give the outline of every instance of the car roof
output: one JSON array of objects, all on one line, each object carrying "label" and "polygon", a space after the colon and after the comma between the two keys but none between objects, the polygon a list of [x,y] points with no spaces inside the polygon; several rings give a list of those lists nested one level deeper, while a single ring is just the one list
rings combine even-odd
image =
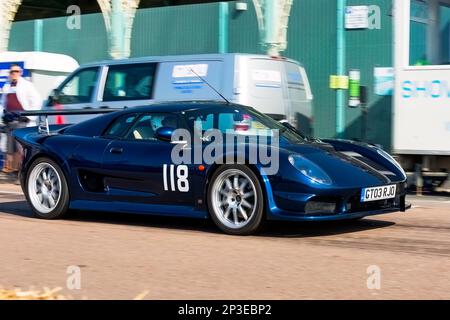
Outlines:
[{"label": "car roof", "polygon": [[147,105],[128,108],[97,117],[78,123],[64,129],[64,134],[83,136],[91,137],[101,135],[110,123],[123,115],[149,112],[172,113],[178,113],[184,111],[193,111],[212,108],[216,111],[224,111],[231,108],[238,109],[249,109],[249,107],[231,103],[227,103],[223,101],[205,101],[183,101],[161,102],[152,103]]}]

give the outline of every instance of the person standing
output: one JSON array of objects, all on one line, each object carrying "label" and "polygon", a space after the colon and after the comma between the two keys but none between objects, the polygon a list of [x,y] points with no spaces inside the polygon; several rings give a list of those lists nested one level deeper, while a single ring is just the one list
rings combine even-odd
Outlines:
[{"label": "person standing", "polygon": [[4,85],[3,92],[0,105],[3,110],[3,114],[2,118],[5,125],[7,136],[7,157],[2,171],[6,173],[13,173],[18,172],[21,164],[21,150],[20,146],[15,140],[12,135],[13,130],[30,126],[36,125],[35,117],[28,117],[20,116],[17,112],[36,110],[40,110],[42,106],[42,98],[32,83],[22,77],[23,71],[21,67],[16,64],[12,64],[9,73],[9,82]]}]

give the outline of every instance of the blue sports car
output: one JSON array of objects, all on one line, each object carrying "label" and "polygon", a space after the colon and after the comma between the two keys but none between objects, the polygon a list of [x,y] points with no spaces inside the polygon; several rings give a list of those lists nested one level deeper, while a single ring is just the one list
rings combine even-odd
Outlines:
[{"label": "blue sports car", "polygon": [[407,210],[405,199],[406,175],[397,162],[380,148],[366,144],[343,140],[319,140],[307,137],[288,124],[283,124],[248,107],[218,102],[173,102],[126,109],[99,116],[77,124],[53,126],[47,131],[29,127],[15,131],[15,137],[24,148],[24,158],[20,176],[21,186],[36,217],[47,219],[61,218],[70,210],[122,212],[204,218],[211,218],[218,227],[228,234],[245,235],[255,233],[264,220],[312,221],[358,219],[367,216]]}]

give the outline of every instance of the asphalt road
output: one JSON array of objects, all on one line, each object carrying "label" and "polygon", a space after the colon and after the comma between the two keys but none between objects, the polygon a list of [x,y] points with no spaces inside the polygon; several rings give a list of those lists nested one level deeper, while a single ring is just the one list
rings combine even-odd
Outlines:
[{"label": "asphalt road", "polygon": [[[48,288],[63,287],[62,293],[77,299],[131,299],[142,293],[149,299],[450,299],[450,198],[425,197],[421,198],[409,197],[414,207],[408,212],[369,218],[356,222],[322,223],[272,223],[259,235],[248,237],[235,237],[222,234],[209,222],[184,219],[83,212],[64,220],[46,221],[32,218],[31,212],[17,186],[0,185],[0,286],[7,288]],[[80,289],[69,290],[66,285],[68,277],[67,268],[74,265],[81,267]],[[380,270],[379,274],[367,274],[368,270]],[[379,278],[380,289],[372,288]],[[367,280],[371,279],[372,289],[368,289]]]}]

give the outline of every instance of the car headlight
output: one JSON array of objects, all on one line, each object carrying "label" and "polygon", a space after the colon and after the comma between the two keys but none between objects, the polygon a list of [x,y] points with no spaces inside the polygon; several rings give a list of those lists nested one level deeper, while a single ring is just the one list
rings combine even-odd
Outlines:
[{"label": "car headlight", "polygon": [[326,185],[332,184],[332,180],[321,168],[309,160],[299,155],[290,155],[288,158],[289,162],[306,177],[311,181],[315,183]]},{"label": "car headlight", "polygon": [[390,154],[383,150],[377,148],[377,152],[383,157],[389,161],[406,177],[406,174],[404,170],[401,166]]}]

